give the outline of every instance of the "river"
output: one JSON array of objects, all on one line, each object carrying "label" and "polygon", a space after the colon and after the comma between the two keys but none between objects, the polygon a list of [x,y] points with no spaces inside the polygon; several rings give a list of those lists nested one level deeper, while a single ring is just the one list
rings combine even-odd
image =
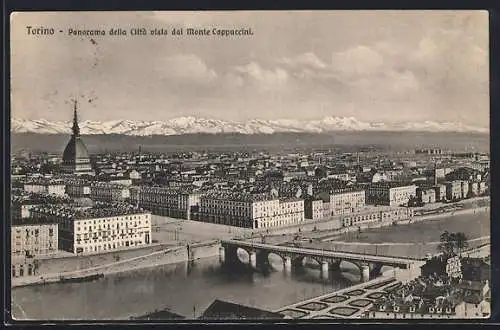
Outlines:
[{"label": "river", "polygon": [[[114,319],[125,319],[168,307],[175,313],[192,318],[194,313],[197,317],[216,299],[220,299],[271,310],[334,291],[359,282],[359,270],[351,268],[343,269],[342,274],[330,273],[329,278],[322,278],[320,270],[306,267],[295,270],[290,274],[282,270],[282,262],[271,255],[270,260],[274,270],[266,274],[255,272],[243,266],[228,269],[220,264],[218,257],[198,260],[192,264],[182,263],[147,269],[138,270],[112,275],[91,283],[68,284],[57,283],[41,286],[18,287],[12,290],[13,308],[14,317],[20,319],[70,320],[85,319],[99,320]],[[469,238],[476,238],[490,234],[489,212],[480,213],[448,217],[409,225],[370,230],[347,240],[368,243],[391,242],[432,242],[439,239],[439,235],[445,230],[465,232]],[[398,245],[393,248],[410,257],[412,251],[406,251],[404,246]],[[436,246],[429,244],[429,252],[436,253]],[[393,251],[387,255],[398,255]]]},{"label": "river", "polygon": [[131,316],[136,316],[169,307],[172,312],[191,318],[199,316],[215,299],[219,299],[272,310],[297,302],[341,289],[359,282],[359,272],[355,269],[343,269],[342,273],[330,273],[328,278],[323,277],[320,270],[307,267],[299,268],[291,273],[284,271],[279,260],[270,260],[273,269],[265,273],[251,271],[245,264],[229,268],[220,264],[218,257],[198,260],[193,263],[181,263],[111,275],[94,282],[84,283],[57,283],[40,286],[19,287],[12,290],[13,316],[17,319],[44,320],[106,320],[127,319]]}]

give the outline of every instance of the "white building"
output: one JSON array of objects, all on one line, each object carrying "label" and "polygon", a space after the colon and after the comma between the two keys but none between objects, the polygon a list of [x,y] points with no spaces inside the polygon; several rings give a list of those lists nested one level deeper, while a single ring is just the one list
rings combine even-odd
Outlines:
[{"label": "white building", "polygon": [[416,198],[416,185],[401,185],[394,183],[385,182],[383,183],[376,183],[372,184],[367,188],[366,193],[366,201],[368,204],[383,205],[396,206],[407,205],[408,201],[412,198]]},{"label": "white building", "polygon": [[321,193],[320,196],[322,196],[323,200],[329,202],[329,217],[348,214],[356,212],[363,208],[365,205],[365,191],[361,190],[337,190],[339,191],[334,191],[327,197],[325,193]]},{"label": "white building", "polygon": [[26,192],[46,194],[64,196],[65,194],[66,185],[62,181],[56,180],[47,180],[42,179],[38,180],[35,180],[24,182],[23,187]]},{"label": "white building", "polygon": [[305,220],[304,207],[304,200],[297,198],[280,199],[269,195],[262,194],[224,193],[215,192],[200,196],[200,205],[199,212],[196,216],[196,220],[254,229],[279,227],[296,224]]},{"label": "white building", "polygon": [[60,249],[74,253],[99,253],[121,249],[151,245],[151,214],[141,209],[127,205],[116,204],[112,205],[101,204],[90,208],[84,208],[80,209],[61,206],[53,206],[39,207],[32,209],[33,218],[42,218],[58,224],[59,244]]}]

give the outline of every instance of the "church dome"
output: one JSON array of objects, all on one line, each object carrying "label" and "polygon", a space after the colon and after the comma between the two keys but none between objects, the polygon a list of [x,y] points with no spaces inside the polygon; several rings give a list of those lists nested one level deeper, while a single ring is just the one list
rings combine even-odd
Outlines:
[{"label": "church dome", "polygon": [[72,163],[76,160],[83,159],[89,159],[88,150],[83,142],[80,137],[72,136],[65,149],[63,153],[63,163]]}]

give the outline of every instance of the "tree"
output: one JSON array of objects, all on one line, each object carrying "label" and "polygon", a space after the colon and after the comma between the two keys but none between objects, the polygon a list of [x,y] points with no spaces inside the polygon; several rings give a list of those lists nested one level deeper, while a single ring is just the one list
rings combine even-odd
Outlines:
[{"label": "tree", "polygon": [[450,255],[454,253],[454,245],[452,239],[452,234],[450,234],[447,230],[440,235],[440,242],[441,242],[438,246],[438,250],[443,253],[447,255]]},{"label": "tree", "polygon": [[454,246],[456,249],[460,257],[462,252],[462,251],[468,247],[468,239],[466,235],[462,232],[457,232],[459,233],[454,233],[454,238],[453,243],[454,241]]},{"label": "tree", "polygon": [[456,254],[461,255],[461,252],[468,247],[468,239],[466,235],[462,232],[452,233],[445,231],[440,236],[440,242],[441,242],[438,246],[438,250],[447,255],[451,255]]}]

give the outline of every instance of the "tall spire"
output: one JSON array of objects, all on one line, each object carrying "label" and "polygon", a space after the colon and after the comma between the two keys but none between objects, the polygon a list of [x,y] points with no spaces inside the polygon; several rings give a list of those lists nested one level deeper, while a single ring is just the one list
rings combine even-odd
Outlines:
[{"label": "tall spire", "polygon": [[80,135],[80,130],[78,125],[77,110],[77,101],[75,98],[74,103],[74,114],[72,132],[73,132],[73,136],[76,137]]}]

